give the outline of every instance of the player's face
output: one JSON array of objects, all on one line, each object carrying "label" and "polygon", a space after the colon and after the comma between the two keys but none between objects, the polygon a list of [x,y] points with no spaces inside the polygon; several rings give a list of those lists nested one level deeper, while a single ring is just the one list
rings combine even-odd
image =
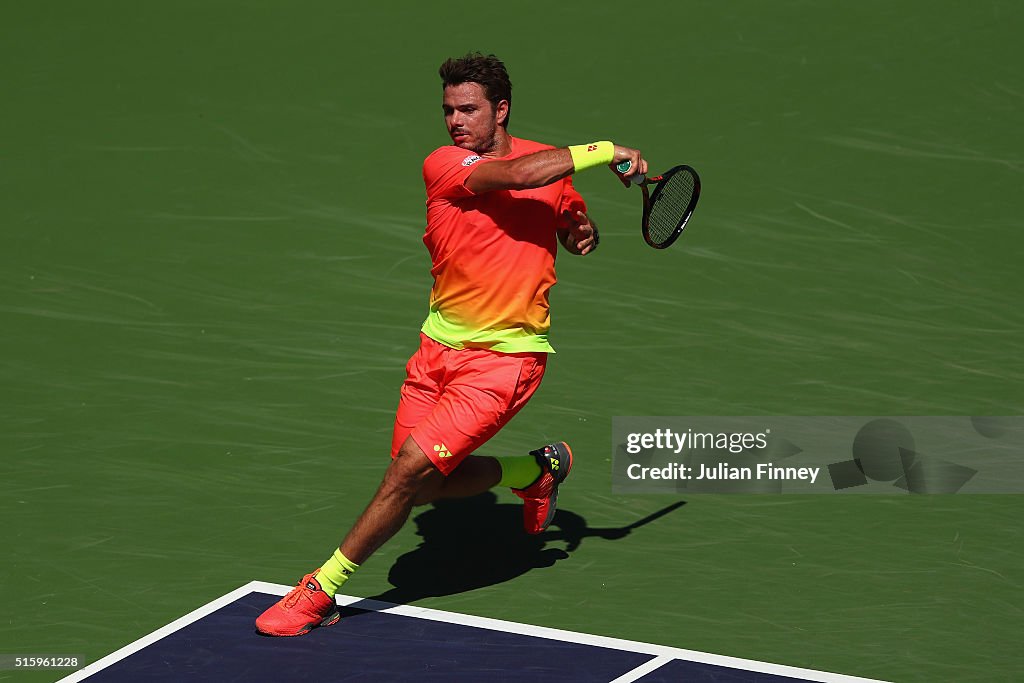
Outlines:
[{"label": "player's face", "polygon": [[472,81],[444,88],[443,108],[447,130],[455,146],[482,154],[492,151],[497,147],[497,130],[500,122],[504,120],[508,110],[507,102],[503,100],[496,107],[486,98],[483,86]]}]

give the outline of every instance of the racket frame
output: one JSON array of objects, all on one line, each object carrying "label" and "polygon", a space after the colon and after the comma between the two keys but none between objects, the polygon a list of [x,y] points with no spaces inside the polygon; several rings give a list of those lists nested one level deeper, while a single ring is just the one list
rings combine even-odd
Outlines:
[{"label": "racket frame", "polygon": [[[658,176],[646,178],[639,183],[644,197],[642,224],[642,234],[646,243],[654,249],[664,249],[672,245],[680,236],[693,213],[700,194],[700,179],[695,169],[687,165],[678,165]],[[674,231],[664,242],[658,243],[652,240],[649,230],[649,220],[652,208],[657,201],[668,180],[678,172],[687,172],[693,177],[694,188],[689,202]],[[653,192],[649,191],[648,187],[651,183],[655,185]]]}]

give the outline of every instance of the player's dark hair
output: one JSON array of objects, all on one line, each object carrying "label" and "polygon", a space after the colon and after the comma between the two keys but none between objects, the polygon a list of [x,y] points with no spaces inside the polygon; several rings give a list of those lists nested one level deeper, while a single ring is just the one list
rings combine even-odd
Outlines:
[{"label": "player's dark hair", "polygon": [[448,58],[439,69],[439,74],[445,87],[471,82],[477,83],[483,87],[486,97],[495,109],[501,100],[507,100],[509,107],[509,112],[502,124],[506,129],[510,118],[512,99],[512,86],[506,68],[502,61],[492,54],[486,56],[479,52],[471,52],[460,58]]}]

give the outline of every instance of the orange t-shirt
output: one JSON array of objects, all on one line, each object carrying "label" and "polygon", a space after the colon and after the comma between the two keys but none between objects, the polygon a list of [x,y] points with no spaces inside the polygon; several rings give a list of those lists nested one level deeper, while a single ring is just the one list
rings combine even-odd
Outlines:
[{"label": "orange t-shirt", "polygon": [[[427,196],[427,227],[423,240],[431,255],[434,281],[430,298],[430,311],[421,331],[436,341],[454,348],[484,348],[507,353],[540,351],[553,352],[547,337],[550,325],[548,292],[556,281],[554,264],[557,247],[556,229],[566,226],[565,212],[586,211],[585,202],[572,186],[571,176],[536,189],[495,191],[476,195],[464,185],[474,166],[493,160],[455,146],[445,146],[434,151],[424,160],[423,173]],[[505,160],[554,147],[512,137],[512,150]]]}]

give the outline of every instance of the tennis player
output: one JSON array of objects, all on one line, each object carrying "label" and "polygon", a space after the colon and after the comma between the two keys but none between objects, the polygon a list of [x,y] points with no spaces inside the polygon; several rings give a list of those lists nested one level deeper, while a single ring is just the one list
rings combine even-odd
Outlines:
[{"label": "tennis player", "polygon": [[573,255],[587,255],[598,246],[598,232],[571,180],[572,173],[630,160],[633,173],[646,173],[647,165],[639,151],[603,141],[560,149],[512,136],[507,131],[512,100],[511,85],[505,66],[498,58],[475,53],[443,63],[439,71],[443,84],[443,113],[451,144],[436,149],[423,163],[428,215],[424,243],[431,254],[433,282],[428,316],[421,327],[420,346],[408,363],[393,434],[390,463],[379,489],[333,555],[255,621],[257,629],[266,635],[295,636],[339,621],[334,595],[363,562],[404,525],[412,508],[442,498],[472,496],[496,486],[506,486],[524,500],[524,528],[531,535],[545,531],[555,513],[558,488],[572,469],[573,455],[566,442],[553,443],[521,456],[497,458],[472,454],[505,425],[528,401],[540,384],[551,348],[548,292],[556,281],[554,265],[558,242]]}]

